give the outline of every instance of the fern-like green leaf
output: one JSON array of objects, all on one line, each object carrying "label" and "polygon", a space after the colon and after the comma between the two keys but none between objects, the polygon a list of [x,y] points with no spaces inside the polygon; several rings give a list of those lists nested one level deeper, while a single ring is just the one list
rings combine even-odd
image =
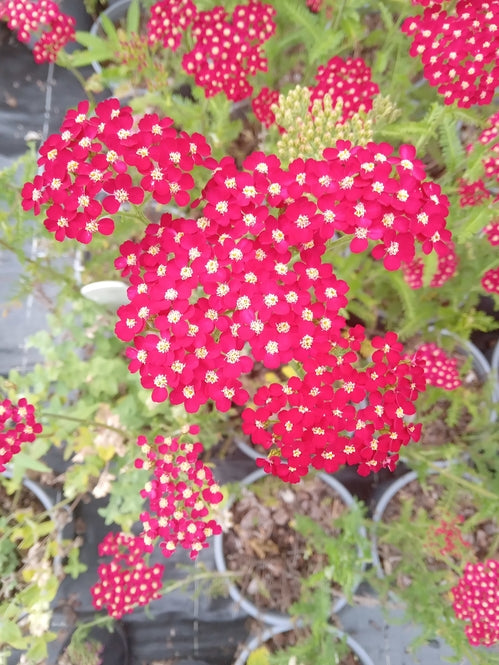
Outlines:
[{"label": "fern-like green leaf", "polygon": [[462,170],[462,166],[465,161],[465,152],[459,138],[458,129],[455,119],[447,113],[443,115],[439,128],[440,145],[449,174],[452,175]]},{"label": "fern-like green leaf", "polygon": [[470,218],[455,235],[458,243],[462,243],[472,236],[480,231],[490,222],[491,212],[487,206],[473,208],[473,213]]}]

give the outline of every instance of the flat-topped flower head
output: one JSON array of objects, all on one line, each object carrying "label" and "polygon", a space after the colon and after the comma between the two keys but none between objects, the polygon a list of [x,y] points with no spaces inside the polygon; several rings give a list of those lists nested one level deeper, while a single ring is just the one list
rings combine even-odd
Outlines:
[{"label": "flat-topped flower head", "polygon": [[461,386],[462,382],[459,375],[458,360],[449,356],[445,351],[433,343],[425,343],[418,347],[415,355],[418,360],[423,362],[423,367],[426,380],[428,384],[447,390],[453,390]]},{"label": "flat-topped flower head", "polygon": [[401,30],[413,38],[410,53],[413,57],[420,57],[423,64],[423,74],[432,86],[437,87],[439,94],[443,95],[445,104],[456,102],[459,107],[467,108],[475,104],[483,105],[489,104],[499,83],[499,70],[497,66],[497,52],[499,44],[499,0],[491,0],[487,2],[476,2],[472,0],[458,0],[454,9],[448,12],[440,3],[428,3],[422,15],[406,18]]},{"label": "flat-topped flower head", "polygon": [[481,283],[486,292],[492,293],[499,294],[499,267],[493,268],[485,272],[481,279]]},{"label": "flat-topped flower head", "polygon": [[326,94],[331,97],[333,109],[338,102],[342,103],[343,114],[341,119],[346,120],[360,111],[366,112],[372,109],[373,97],[379,93],[379,86],[371,80],[371,70],[361,58],[351,58],[343,59],[339,56],[334,56],[324,65],[319,66],[315,78],[317,82],[315,86],[311,88],[311,106],[316,99],[321,100]]},{"label": "flat-topped flower head", "polygon": [[194,3],[190,0],[161,0],[150,7],[150,17],[147,26],[148,43],[152,45],[159,42],[165,48],[176,51],[180,45],[184,33],[195,18],[197,13],[197,9]]},{"label": "flat-topped flower head", "polygon": [[[213,477],[212,470],[198,458],[204,450],[200,442],[177,438],[169,439],[159,436],[150,445],[145,436],[140,436],[137,442],[144,454],[134,462],[136,467],[148,469],[151,473],[151,477],[140,495],[148,500],[148,508],[140,516],[143,526],[143,536],[146,551],[152,551],[153,545],[157,540],[165,557],[171,557],[179,546],[189,551],[191,559],[196,559],[200,551],[208,546],[208,537],[221,532],[221,528],[214,519],[209,518],[209,508],[219,503],[223,497],[220,488]],[[199,431],[199,427],[192,425],[185,434],[196,435]]]},{"label": "flat-topped flower head", "polygon": [[112,556],[111,562],[100,564],[98,568],[99,581],[90,588],[93,606],[98,610],[105,609],[109,615],[115,619],[119,619],[125,614],[132,613],[136,607],[148,605],[151,601],[161,597],[162,579],[164,567],[161,563],[149,567],[145,561],[144,555],[146,548],[142,538],[120,533],[109,532],[99,545],[98,550],[100,556]]},{"label": "flat-topped flower head", "polygon": [[489,647],[499,642],[499,560],[490,559],[482,563],[467,563],[464,569],[463,574],[458,583],[451,591],[454,599],[453,608],[457,618],[466,622],[465,632],[469,642],[473,646],[484,646]]},{"label": "flat-topped flower head", "polygon": [[258,72],[267,70],[267,61],[261,48],[262,44],[271,37],[276,28],[273,18],[276,12],[272,6],[255,0],[251,0],[247,5],[237,5],[230,16],[222,7],[216,7],[212,10],[198,13],[192,25],[191,32],[194,39],[194,48],[182,58],[182,66],[185,72],[194,76],[196,84],[204,88],[207,98],[222,92],[232,101],[239,101],[251,96],[252,87],[248,79]]},{"label": "flat-topped flower head", "polygon": [[58,52],[69,42],[75,40],[75,30],[76,22],[74,18],[61,12],[57,4],[51,0],[38,0],[38,2],[27,2],[23,0],[1,0],[0,5],[0,20],[5,20],[9,29],[16,31],[19,41],[26,43],[35,35],[36,39],[33,49],[34,60],[39,64],[46,62],[55,62]]}]

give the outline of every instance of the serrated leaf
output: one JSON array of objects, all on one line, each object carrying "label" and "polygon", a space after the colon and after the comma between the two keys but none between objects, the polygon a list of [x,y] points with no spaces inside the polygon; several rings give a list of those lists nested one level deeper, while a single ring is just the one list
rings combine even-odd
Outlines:
[{"label": "serrated leaf", "polygon": [[485,225],[490,221],[490,210],[486,207],[481,209],[477,209],[475,214],[456,235],[458,242],[463,242],[476,233],[482,230]]},{"label": "serrated leaf", "polygon": [[101,62],[113,59],[115,51],[110,45],[104,45],[100,48],[84,51],[75,51],[71,56],[71,64],[75,67],[81,67],[90,65],[94,62]]},{"label": "serrated leaf", "polygon": [[103,30],[115,48],[119,48],[119,39],[117,30],[114,24],[105,13],[100,15],[99,19]]},{"label": "serrated leaf", "polygon": [[96,49],[101,48],[107,45],[106,40],[98,36],[85,31],[76,31],[75,36],[76,41],[84,46],[89,49]]}]

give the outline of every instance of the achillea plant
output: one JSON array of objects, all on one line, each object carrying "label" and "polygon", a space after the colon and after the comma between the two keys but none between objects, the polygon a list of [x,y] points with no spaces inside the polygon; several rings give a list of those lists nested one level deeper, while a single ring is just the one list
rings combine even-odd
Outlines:
[{"label": "achillea plant", "polygon": [[[494,331],[494,317],[479,310],[481,296],[490,294],[495,314],[498,306],[497,221],[497,114],[491,104],[497,83],[497,3],[423,1],[408,3],[355,0],[337,7],[325,2],[231,2],[223,7],[191,0],[153,2],[141,20],[138,1],[132,1],[125,23],[115,26],[104,20],[101,35],[76,34],[84,50],[57,56],[61,64],[78,67],[98,60],[102,71],[85,84],[91,98],[68,111],[59,130],[40,145],[37,172],[28,178],[10,208],[40,218],[48,247],[91,246],[86,279],[108,279],[111,268],[127,285],[127,301],[109,315],[81,302],[68,310],[63,299],[74,293],[64,280],[55,339],[38,337],[51,371],[13,377],[22,394],[36,393],[37,404],[46,399],[56,407],[39,415],[57,442],[66,441],[73,462],[65,475],[64,490],[71,501],[89,489],[97,496],[110,495],[102,514],[121,529],[100,551],[114,560],[103,566],[93,591],[96,607],[117,618],[167,591],[160,581],[163,565],[150,567],[146,560],[157,543],[167,558],[180,546],[195,559],[221,527],[215,511],[223,496],[209,467],[201,458],[205,440],[236,424],[260,449],[259,467],[292,484],[314,470],[333,472],[350,465],[362,476],[395,469],[400,456],[433,471],[485,498],[480,510],[496,510],[497,434],[490,425],[490,386],[478,386],[475,401],[466,380],[471,364],[458,367],[441,335],[444,328],[466,341],[475,330]],[[428,635],[438,629],[459,655],[484,663],[466,640],[464,621],[481,621],[469,594],[456,590],[456,616],[449,593],[465,564],[450,557],[456,525],[451,514],[440,533],[414,531],[422,552],[429,538],[444,537],[443,562],[434,572],[435,607],[420,602],[426,583],[422,557],[410,571],[417,581],[408,597]],[[456,426],[465,406],[470,415],[454,440],[443,443],[444,456],[461,462],[457,473],[435,463],[441,452],[419,445],[422,427],[439,417],[441,400],[450,402],[445,424]],[[109,83],[132,94],[127,105],[114,96],[96,104],[90,92]],[[493,623],[473,632],[474,644],[496,641]],[[200,422],[199,442],[186,441],[192,415]],[[78,397],[66,404],[53,384]],[[465,480],[471,465],[481,481],[475,485]],[[407,353],[404,344],[417,338],[420,351]],[[127,533],[140,517],[142,535]],[[474,585],[482,568],[466,580]]]}]

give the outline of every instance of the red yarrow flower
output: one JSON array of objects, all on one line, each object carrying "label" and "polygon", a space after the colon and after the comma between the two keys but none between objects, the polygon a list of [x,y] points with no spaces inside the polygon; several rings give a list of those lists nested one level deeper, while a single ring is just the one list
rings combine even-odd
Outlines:
[{"label": "red yarrow flower", "polygon": [[311,106],[316,99],[323,99],[325,94],[330,94],[332,101],[333,108],[340,100],[343,105],[343,112],[342,121],[345,121],[360,111],[366,112],[372,109],[373,97],[379,93],[379,86],[371,80],[371,70],[361,58],[349,58],[345,60],[338,56],[333,56],[326,65],[320,65],[315,77],[317,84],[311,88]]},{"label": "red yarrow flower", "polygon": [[55,62],[58,52],[69,42],[75,40],[75,30],[76,22],[74,18],[63,13],[59,9],[58,5],[50,0],[38,0],[38,2],[29,2],[18,0],[1,0],[0,5],[0,20],[6,21],[9,29],[16,31],[18,40],[24,43],[28,42],[34,35],[38,38],[33,47],[33,58],[39,64],[45,62]]},{"label": "red yarrow flower", "polygon": [[482,277],[481,282],[482,286],[486,292],[492,293],[499,294],[499,267],[488,270]]},{"label": "red yarrow flower", "polygon": [[473,646],[483,646],[490,647],[499,641],[499,561],[492,558],[482,563],[467,563],[464,569],[463,574],[458,583],[451,591],[454,598],[453,608],[457,618],[466,622],[465,632],[469,642]]},{"label": "red yarrow flower", "polygon": [[253,111],[257,119],[267,128],[271,127],[275,122],[275,114],[271,107],[279,102],[279,92],[276,90],[272,90],[266,87],[263,87],[257,96],[253,98],[251,103]]},{"label": "red yarrow flower", "polygon": [[431,85],[437,87],[439,94],[443,95],[445,104],[452,104],[455,100],[458,106],[466,108],[476,104],[484,105],[489,104],[499,83],[499,69],[497,65],[497,52],[499,45],[499,0],[478,3],[473,0],[458,0],[451,14],[437,4],[428,5],[422,15],[407,18],[402,25],[402,31],[413,38],[410,53],[412,57],[421,57],[424,75]]},{"label": "red yarrow flower", "polygon": [[441,388],[445,390],[453,390],[461,386],[462,382],[459,375],[458,362],[456,358],[449,357],[445,351],[433,343],[425,343],[418,347],[415,356],[419,362],[422,362],[427,383],[433,386]]},{"label": "red yarrow flower", "polygon": [[[140,517],[144,530],[142,536],[146,551],[151,551],[156,540],[160,539],[160,547],[165,557],[171,557],[179,546],[190,551],[190,558],[195,560],[200,551],[208,546],[207,538],[215,534],[221,533],[221,527],[212,519],[202,519],[209,516],[209,508],[221,502],[223,496],[209,468],[198,457],[204,450],[200,442],[183,441],[178,438],[166,439],[160,436],[156,437],[153,444],[149,444],[143,435],[137,441],[143,455],[135,461],[135,467],[149,469],[154,475],[141,492],[141,496],[148,500],[148,509],[143,512]],[[192,435],[199,433],[199,426],[191,426],[187,432]]]},{"label": "red yarrow flower", "polygon": [[239,101],[251,96],[252,87],[248,80],[248,76],[253,76],[259,71],[266,71],[267,65],[261,46],[274,32],[276,27],[273,21],[275,10],[272,6],[261,3],[257,0],[251,0],[248,5],[237,5],[230,17],[220,6],[212,10],[198,13],[193,23],[191,31],[194,39],[194,48],[182,58],[182,66],[185,72],[194,76],[196,84],[204,88],[206,96],[210,97],[222,92],[232,101]]},{"label": "red yarrow flower", "polygon": [[197,8],[191,0],[161,0],[150,7],[150,17],[147,26],[148,41],[150,45],[160,42],[163,47],[176,51],[180,45],[184,33],[195,17],[197,13]]},{"label": "red yarrow flower", "polygon": [[25,398],[20,398],[17,403],[13,403],[8,399],[4,399],[0,404],[0,472],[5,471],[5,466],[12,458],[15,454],[19,453],[22,447],[26,443],[32,443],[42,431],[42,425],[35,420],[35,410],[33,405],[29,404]]},{"label": "red yarrow flower", "polygon": [[150,567],[145,563],[144,554],[146,549],[141,538],[121,533],[108,533],[104,539],[99,545],[98,550],[100,556],[112,556],[111,562],[100,564],[98,568],[99,581],[90,588],[93,606],[98,610],[105,609],[109,615],[115,619],[119,619],[125,614],[132,613],[136,607],[149,605],[150,601],[161,598],[162,580],[164,567],[161,563]]}]

